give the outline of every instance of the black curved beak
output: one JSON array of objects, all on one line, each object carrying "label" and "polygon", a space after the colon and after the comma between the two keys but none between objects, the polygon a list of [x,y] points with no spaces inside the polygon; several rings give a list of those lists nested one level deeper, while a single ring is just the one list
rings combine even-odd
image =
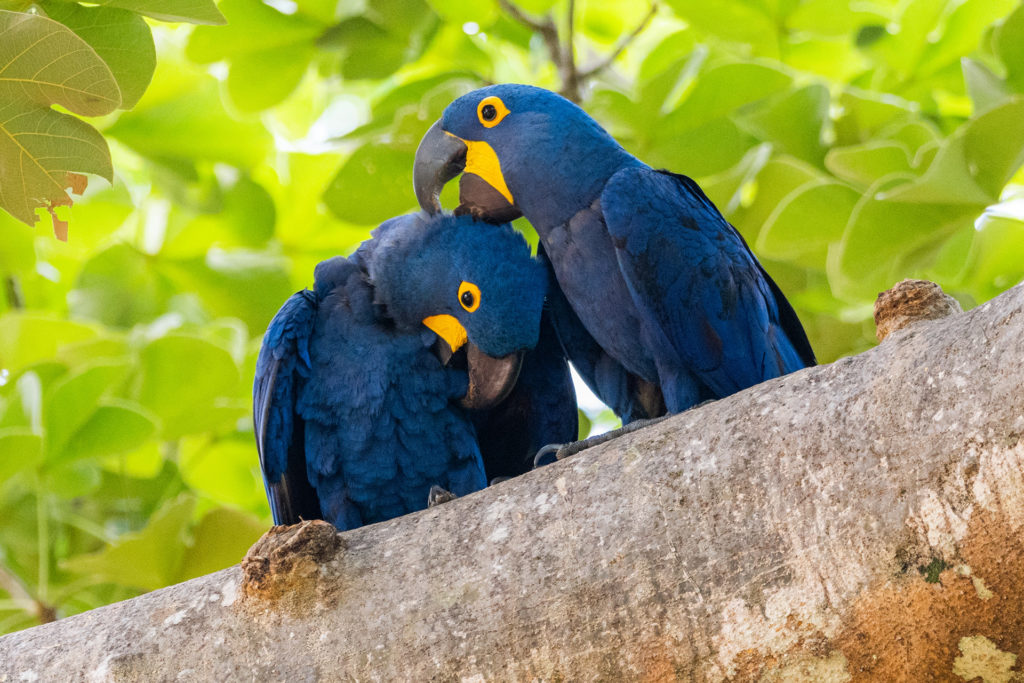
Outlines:
[{"label": "black curved beak", "polygon": [[424,211],[431,215],[441,212],[439,196],[445,184],[461,173],[465,167],[468,146],[461,139],[445,132],[439,119],[430,128],[421,140],[416,152],[413,171],[414,189],[419,204]]},{"label": "black curved beak", "polygon": [[473,344],[466,344],[467,368],[469,378],[469,386],[466,396],[459,402],[464,408],[472,410],[484,410],[494,407],[507,397],[514,387],[519,375],[524,352],[517,352],[498,358],[486,355]]}]

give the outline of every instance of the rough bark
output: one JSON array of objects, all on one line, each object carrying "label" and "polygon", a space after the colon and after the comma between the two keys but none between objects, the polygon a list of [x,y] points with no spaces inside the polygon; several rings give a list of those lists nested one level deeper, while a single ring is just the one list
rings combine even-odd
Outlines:
[{"label": "rough bark", "polygon": [[1024,316],[1024,289],[1018,287],[978,309],[895,331],[875,350],[765,383],[473,495],[419,513],[337,536],[317,523],[276,531],[259,542],[239,567],[0,639],[0,681],[41,680],[723,680],[1012,680],[1020,675],[1013,656],[1024,651]]}]

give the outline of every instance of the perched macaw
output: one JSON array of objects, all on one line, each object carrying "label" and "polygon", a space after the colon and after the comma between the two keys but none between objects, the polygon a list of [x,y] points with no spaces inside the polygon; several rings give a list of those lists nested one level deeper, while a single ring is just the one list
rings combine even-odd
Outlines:
[{"label": "perched macaw", "polygon": [[[537,345],[546,284],[546,269],[531,257],[526,241],[506,225],[484,235],[469,217],[412,215],[387,220],[351,258],[335,257],[316,266],[314,288],[293,294],[270,323],[258,358],[254,388],[254,424],[261,465],[275,524],[291,524],[303,519],[324,519],[345,530],[425,508],[433,485],[462,496],[485,487],[488,482],[471,410],[500,410],[516,380],[523,352]],[[552,433],[576,429],[574,422]]]},{"label": "perched macaw", "polygon": [[415,193],[427,212],[440,211],[438,196],[443,185],[461,172],[459,214],[468,213],[491,222],[507,221],[522,215],[538,230],[541,246],[563,295],[549,295],[552,320],[566,353],[585,381],[625,422],[681,411],[701,401],[725,396],[765,380],[814,364],[814,354],[794,310],[739,235],[690,177],[651,168],[627,152],[581,108],[552,92],[531,86],[508,84],[484,87],[454,100],[421,140],[414,166]]}]

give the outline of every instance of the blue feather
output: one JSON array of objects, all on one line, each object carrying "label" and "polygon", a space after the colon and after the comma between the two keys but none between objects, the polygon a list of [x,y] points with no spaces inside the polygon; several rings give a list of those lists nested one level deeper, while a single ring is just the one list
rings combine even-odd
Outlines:
[{"label": "blue feather", "polygon": [[[498,157],[501,175],[517,209],[536,229],[566,303],[552,306],[552,321],[567,354],[592,389],[626,421],[683,410],[703,400],[722,397],[768,379],[814,364],[814,354],[795,312],[737,232],[689,177],[654,170],[628,153],[580,107],[549,91],[527,85],[491,85],[454,100],[441,117],[442,130],[464,140],[487,143]],[[495,125],[484,126],[477,113],[479,103],[486,97],[498,97],[510,112]],[[485,217],[493,209],[466,196],[466,184],[462,195],[463,208]]]},{"label": "blue feather", "polygon": [[[488,480],[473,419],[457,402],[467,391],[467,371],[443,365],[433,349],[438,337],[421,323],[427,316],[452,315],[464,326],[471,343],[495,357],[532,348],[537,342],[547,280],[543,267],[530,257],[528,244],[508,226],[479,225],[468,218],[407,216],[389,220],[350,258],[335,257],[316,266],[314,290],[299,292],[288,300],[268,327],[258,359],[254,395],[254,413],[261,464],[275,523],[293,523],[302,518],[324,518],[342,530],[383,520],[426,507],[430,487],[437,485],[459,496],[484,488]],[[464,280],[476,284],[481,292],[479,307],[470,314],[459,302],[459,286]],[[558,347],[544,367],[568,367]],[[524,422],[511,427],[526,430]]]}]

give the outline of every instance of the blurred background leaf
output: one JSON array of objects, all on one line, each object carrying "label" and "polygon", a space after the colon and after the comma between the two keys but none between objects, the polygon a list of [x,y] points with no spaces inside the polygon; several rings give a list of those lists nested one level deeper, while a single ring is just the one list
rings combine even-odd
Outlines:
[{"label": "blurred background leaf", "polygon": [[[56,149],[84,161],[51,168],[97,174],[73,206],[50,206],[70,227],[67,243],[36,227],[32,203],[11,209],[9,143],[0,142],[0,215],[0,530],[0,633],[91,608],[234,564],[270,522],[252,436],[249,396],[260,337],[273,314],[291,293],[310,284],[316,262],[353,249],[379,221],[414,207],[410,165],[420,137],[453,98],[489,82],[513,81],[566,90],[645,162],[693,176],[740,230],[795,306],[823,363],[874,345],[871,309],[875,294],[906,276],[934,279],[968,308],[995,296],[1024,278],[1024,7],[1013,0],[883,0],[871,3],[800,0],[670,1],[656,9],[626,0],[575,0],[573,86],[536,27],[550,21],[565,40],[569,0],[521,0],[514,15],[505,3],[423,0],[221,0],[121,0],[96,6],[45,0],[34,7],[17,3],[3,20],[36,23],[60,38],[47,38],[38,59],[78,46],[84,54],[64,67],[94,64],[106,106],[80,102],[44,85],[29,92],[0,82],[0,129],[21,135],[63,126],[89,150]],[[581,390],[581,436],[616,426],[615,416]],[[0,67],[18,55],[8,40],[0,44]]]}]

